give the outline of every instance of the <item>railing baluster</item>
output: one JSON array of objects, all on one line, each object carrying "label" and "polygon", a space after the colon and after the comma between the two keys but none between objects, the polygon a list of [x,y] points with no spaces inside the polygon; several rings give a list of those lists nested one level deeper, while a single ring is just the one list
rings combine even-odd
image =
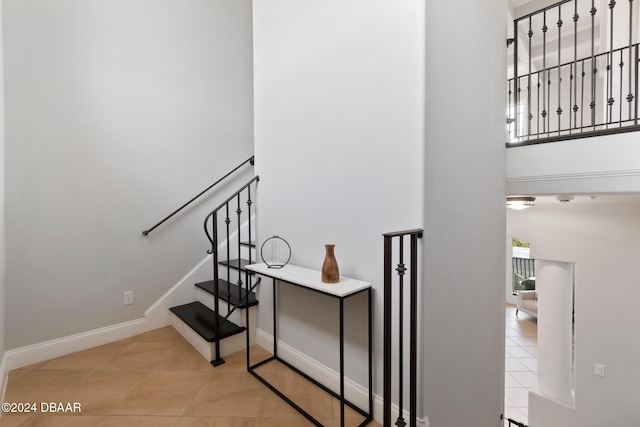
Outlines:
[{"label": "railing baluster", "polygon": [[241,256],[241,216],[242,212],[241,205],[241,192],[239,192],[237,196],[237,244],[238,266],[238,279],[237,283],[238,293],[238,301],[242,300],[241,293],[243,282],[242,278],[241,261],[242,257]]},{"label": "railing baluster", "polygon": [[519,134],[519,119],[518,114],[519,96],[518,63],[518,21],[514,21],[514,91],[513,95],[514,117],[514,136],[517,141]]},{"label": "railing baluster", "polygon": [[577,100],[577,77],[578,73],[577,66],[577,39],[579,15],[578,12],[578,0],[574,0],[574,13],[573,17],[574,25],[574,59],[572,71],[571,76],[572,84],[572,97],[570,94],[570,106],[573,100],[572,110],[573,112],[573,128],[571,125],[571,113],[569,119],[569,125],[570,133],[572,133],[572,129],[577,127],[577,113],[578,109]]},{"label": "railing baluster", "polygon": [[528,104],[527,113],[528,125],[527,136],[530,137],[531,133],[531,122],[533,117],[531,109],[531,90],[532,58],[532,38],[533,34],[532,25],[532,19],[533,18],[529,17],[529,29],[527,35],[528,35],[529,55],[529,63],[528,72],[527,79],[528,77],[527,90],[527,94]]},{"label": "railing baluster", "polygon": [[[249,241],[251,242],[251,215],[250,207],[252,203],[250,194],[250,186],[254,183],[259,181],[259,176],[256,176],[239,190],[226,200],[209,214],[205,219],[204,224],[205,233],[211,244],[211,249],[207,252],[213,255],[213,278],[214,310],[216,314],[214,320],[214,330],[216,338],[215,343],[215,355],[211,363],[215,366],[225,363],[220,354],[219,333],[220,329],[219,306],[219,274],[218,221],[218,213],[224,209],[225,217],[225,225],[226,237],[225,241],[226,249],[226,261],[229,262],[231,253],[230,244],[231,230],[230,225],[231,221],[230,216],[230,204],[235,198],[237,201],[237,218],[238,262],[240,262],[241,256],[241,235],[242,229],[241,216],[242,210],[240,206],[242,192],[246,189],[248,195],[247,204],[249,205],[248,214]],[[227,265],[227,288],[226,292],[228,312],[222,321],[226,321],[237,307],[249,303],[249,293],[254,287],[258,285],[259,280],[254,284],[252,288],[249,288],[249,280],[247,277],[247,289],[244,299],[242,296],[242,271],[238,270],[238,304],[231,302],[230,277],[230,267]],[[212,233],[210,235],[207,223],[211,219],[212,223]],[[253,258],[249,254],[249,262]],[[249,343],[249,339],[247,335],[247,346]],[[248,324],[248,312],[247,314],[247,326]]]},{"label": "railing baluster", "polygon": [[596,94],[596,75],[597,71],[595,61],[595,17],[597,10],[595,7],[595,0],[592,0],[592,7],[590,11],[592,21],[591,30],[591,69],[592,73],[591,80],[591,101],[590,105],[591,111],[591,125],[595,131],[596,104],[595,100]]},{"label": "railing baluster", "polygon": [[540,119],[541,115],[540,106],[540,89],[541,85],[540,80],[540,72],[537,72],[537,122],[536,120],[537,126],[537,131],[536,129],[537,138],[540,138]]},{"label": "railing baluster", "polygon": [[[230,289],[231,277],[230,278],[231,272],[231,268],[227,267],[226,271],[227,273],[226,284],[227,306],[227,311],[230,311],[230,299],[231,293]],[[229,213],[229,203],[225,203],[226,217],[225,221],[226,225],[226,237],[225,241],[229,243],[230,233],[230,225],[231,221]],[[226,246],[226,260],[229,261],[231,260],[230,251],[230,246],[228,243]],[[215,286],[217,287],[218,285],[216,282]]]},{"label": "railing baluster", "polygon": [[[253,264],[252,254],[253,236],[252,230],[251,209],[253,202],[251,198],[251,185],[247,189],[248,196],[247,201],[248,230],[249,264]],[[250,323],[249,318],[249,295],[251,291],[250,288],[251,277],[248,270],[245,273],[245,294],[247,307],[245,311],[245,322],[248,332]],[[249,370],[250,364],[250,357],[249,353],[250,343],[250,334],[246,333],[246,341],[247,355],[246,360],[247,366],[247,370]]]},{"label": "railing baluster", "polygon": [[558,19],[557,23],[558,31],[558,61],[557,65],[558,99],[558,107],[556,111],[558,119],[558,135],[560,135],[561,127],[562,129],[561,123],[562,113],[563,111],[561,107],[561,89],[562,85],[561,58],[561,31],[563,23],[561,15],[561,5],[558,5]]},{"label": "railing baluster", "polygon": [[551,77],[551,69],[547,69],[547,103],[546,107],[547,117],[547,137],[551,131],[551,113],[550,115],[551,109],[551,86],[552,82]]},{"label": "railing baluster", "polygon": [[[521,87],[521,82],[520,78],[518,78],[517,83],[517,94],[518,102],[515,106],[516,114],[517,117],[520,117],[520,112],[521,92],[522,88]],[[519,123],[516,127],[516,132],[518,136],[519,137],[523,137],[523,135],[521,135],[520,129],[520,125]],[[520,121],[517,122],[520,123]]]},{"label": "railing baluster", "polygon": [[623,56],[623,51],[624,50],[620,49],[620,60],[619,65],[620,69],[619,88],[619,113],[618,117],[619,125],[621,128],[623,122],[622,113],[623,105],[622,101],[623,91],[623,69],[624,65]]},{"label": "railing baluster", "polygon": [[635,91],[636,95],[634,99],[635,105],[635,116],[634,114],[635,119],[633,123],[635,125],[639,124],[638,123],[638,98],[640,98],[638,95],[638,63],[640,60],[639,54],[640,48],[636,43],[636,46],[635,50],[636,52],[633,64],[636,71],[635,86]]},{"label": "railing baluster", "polygon": [[219,277],[218,254],[217,246],[218,244],[217,212],[214,212],[212,216],[213,225],[212,229],[213,245],[212,247],[213,257],[214,303],[214,329],[216,337],[215,344],[215,359],[211,362],[215,367],[225,362],[221,357],[220,348],[219,330],[220,326],[219,321],[219,307],[218,288],[217,284]]},{"label": "railing baluster", "polygon": [[514,106],[512,103],[512,80],[509,78],[508,83],[507,105],[509,106],[507,112],[507,128],[508,140],[512,140],[513,124],[513,120],[512,113]]},{"label": "railing baluster", "polygon": [[542,69],[543,77],[543,107],[542,114],[543,130],[542,128],[543,133],[546,133],[546,119],[548,114],[547,103],[547,93],[544,84],[547,78],[546,59],[546,34],[548,28],[546,24],[546,9],[543,13],[543,25],[542,29],[543,37],[543,71]]},{"label": "railing baluster", "polygon": [[[628,68],[629,72],[629,76],[628,84],[629,92],[627,98],[628,105],[629,109],[629,120],[632,120],[632,103],[634,96],[632,92],[633,81],[632,80],[632,71],[633,65],[632,58],[633,36],[633,0],[629,0],[629,43],[628,50],[629,48],[628,60],[629,66]],[[637,70],[637,63],[636,68]],[[637,112],[636,117],[637,119]]]},{"label": "railing baluster", "polygon": [[[411,288],[410,329],[410,372],[414,373],[418,372],[417,363],[417,327],[418,323],[417,319],[418,281],[418,273],[417,269],[418,261],[418,254],[417,239],[423,235],[414,234],[411,234],[411,249],[410,254],[411,258],[410,283]],[[410,376],[410,427],[417,427],[417,375],[414,374]]]},{"label": "railing baluster", "polygon": [[[410,306],[409,321],[409,377],[409,427],[417,427],[417,328],[418,270],[417,239],[422,237],[423,230],[419,229],[384,234],[384,326],[383,419],[383,427],[391,427],[392,371],[392,326],[394,315],[392,304],[394,279],[392,273],[394,256],[393,251],[393,239],[398,237],[398,262],[396,266],[398,290],[397,296],[399,300],[397,314],[399,335],[398,340],[398,409],[399,413],[395,425],[399,427],[403,427],[407,424],[404,418],[404,353],[405,349],[404,330],[404,302],[405,298],[404,277],[408,269],[410,274],[409,302]],[[410,244],[409,264],[405,264],[405,241],[404,236],[410,236]]]},{"label": "railing baluster", "polygon": [[583,59],[581,62],[581,98],[580,107],[581,105],[580,112],[580,126],[581,132],[584,127],[584,110],[585,112],[584,103],[585,82],[584,79],[586,74],[584,68],[585,61]]},{"label": "railing baluster", "polygon": [[398,277],[398,349],[398,385],[399,393],[398,402],[399,414],[395,424],[399,427],[404,427],[406,424],[403,417],[403,413],[404,409],[403,405],[404,385],[404,332],[403,328],[404,324],[404,276],[406,269],[404,263],[404,236],[400,236],[398,240],[399,262],[396,269]]},{"label": "railing baluster", "polygon": [[392,355],[391,351],[392,347],[391,343],[392,313],[391,307],[392,301],[392,272],[392,236],[384,236],[384,275],[383,280],[384,284],[383,295],[384,302],[383,317],[384,348],[383,375],[383,427],[391,427],[391,402],[392,398],[391,389],[391,369]]},{"label": "railing baluster", "polygon": [[615,0],[610,0],[609,4],[610,14],[610,48],[607,57],[607,98],[608,112],[607,129],[613,121],[613,107],[615,100],[613,97],[613,71],[614,33],[614,13],[616,2]]}]

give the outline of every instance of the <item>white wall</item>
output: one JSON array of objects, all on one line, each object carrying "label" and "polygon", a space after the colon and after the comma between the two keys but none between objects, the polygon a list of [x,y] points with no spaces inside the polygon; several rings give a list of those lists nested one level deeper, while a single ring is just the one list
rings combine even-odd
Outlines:
[{"label": "white wall", "polygon": [[510,148],[507,151],[507,194],[594,194],[604,192],[634,192],[640,188],[640,148],[637,143],[638,136],[636,132],[622,134],[588,138],[553,143]]},{"label": "white wall", "polygon": [[[140,232],[158,221],[252,154],[251,1],[141,0],[130,1],[66,0],[9,0],[4,2],[5,73],[6,85],[7,347],[11,349],[142,317],[145,309],[206,255],[206,240],[201,230],[204,213],[235,188],[230,184],[221,189],[222,195],[209,197],[145,238]],[[123,291],[134,290],[134,305],[123,307]]]},{"label": "white wall", "polygon": [[[375,289],[375,393],[382,395],[382,232],[426,226],[425,239],[419,246],[426,252],[423,276],[425,321],[420,373],[420,416],[427,416],[433,426],[457,425],[472,420],[478,426],[499,426],[503,402],[502,393],[504,306],[504,97],[505,63],[504,2],[469,2],[437,5],[401,0],[297,2],[292,0],[254,2],[255,122],[257,169],[261,176],[259,200],[260,240],[276,233],[291,242],[294,264],[320,269],[326,243],[334,243],[342,275],[372,281]],[[299,291],[282,289],[281,339],[329,367],[337,368],[336,306]],[[486,57],[493,61],[476,76],[484,85],[462,85],[470,63],[487,63]],[[269,304],[270,287],[262,286],[260,327],[270,332]],[[365,385],[364,366],[347,365],[347,377]],[[350,354],[363,358],[361,340],[349,337]],[[466,126],[455,126],[464,113]],[[353,315],[346,323],[361,326]],[[463,258],[467,267],[458,268]]]},{"label": "white wall", "polygon": [[[324,258],[324,244],[333,242],[341,275],[372,282],[374,287],[375,333],[375,392],[382,396],[382,233],[422,226],[424,127],[424,7],[421,2],[405,0],[336,0],[301,2],[293,0],[254,1],[255,127],[256,168],[261,177],[258,202],[260,241],[275,234],[287,239],[292,249],[291,264],[320,269]],[[338,370],[338,307],[337,302],[282,287],[280,336],[286,343],[333,369]],[[347,303],[347,377],[366,386],[366,342],[363,306],[365,298]],[[260,328],[270,331],[270,287],[263,284],[260,293]]]},{"label": "white wall", "polygon": [[4,355],[5,349],[5,303],[6,281],[6,258],[5,235],[5,140],[5,134],[4,115],[5,107],[4,98],[4,76],[3,69],[4,60],[3,49],[2,24],[3,6],[0,2],[0,82],[3,82],[2,86],[0,86],[0,355]]},{"label": "white wall", "polygon": [[[508,232],[531,243],[533,258],[575,262],[575,410],[533,394],[529,406],[530,425],[590,427],[609,425],[636,425],[640,423],[640,410],[637,404],[640,381],[640,373],[637,368],[637,355],[640,350],[636,328],[640,319],[635,303],[640,297],[636,268],[640,248],[640,196],[602,196],[594,200],[581,197],[567,204],[561,204],[554,200],[550,203],[537,203],[536,207],[521,211],[508,211]],[[606,365],[606,378],[594,376],[594,362]]]},{"label": "white wall", "polygon": [[[427,31],[426,68],[426,139],[425,244],[427,248],[425,258],[425,370],[423,379],[426,390],[426,411],[433,427],[466,425],[498,427],[503,406],[505,227],[505,192],[504,107],[506,72],[506,4],[502,1],[463,0],[454,2],[428,2],[426,24]],[[473,80],[483,84],[469,85],[468,67],[473,67]]]}]

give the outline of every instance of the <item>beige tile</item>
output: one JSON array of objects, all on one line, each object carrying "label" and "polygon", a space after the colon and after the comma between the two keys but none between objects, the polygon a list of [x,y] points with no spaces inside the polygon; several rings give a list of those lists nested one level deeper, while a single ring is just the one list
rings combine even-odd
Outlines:
[{"label": "beige tile", "polygon": [[142,381],[126,396],[124,400],[108,409],[111,414],[126,415],[174,415],[179,416],[183,414],[188,405],[201,387],[207,377],[195,372],[154,372]]},{"label": "beige tile", "polygon": [[506,328],[505,336],[510,337],[517,337],[521,336],[521,331],[520,331],[516,329],[508,328],[507,330]]},{"label": "beige tile", "polygon": [[115,356],[96,368],[96,370],[107,371],[119,371],[123,372],[132,371],[153,371],[162,361],[168,357],[167,351],[176,344],[169,342],[133,342]]},{"label": "beige tile", "polygon": [[198,372],[202,374],[208,374],[213,373],[215,369],[197,350],[187,343],[183,345],[176,345],[170,348],[166,352],[166,357],[156,365],[156,371],[168,371],[175,372],[179,371],[192,372]]},{"label": "beige tile", "polygon": [[[45,402],[50,401],[79,402],[82,406],[83,414],[32,415],[4,416],[0,421],[0,427],[27,426],[107,426],[202,427],[305,426],[313,425],[246,371],[246,356],[243,351],[226,357],[226,363],[215,369],[171,328],[163,328],[141,335],[12,371],[9,375],[6,400]],[[331,397],[278,362],[272,361],[259,368],[262,376],[273,375],[272,380],[287,393],[292,393],[297,402],[327,426],[340,425]],[[257,345],[251,348],[252,364],[267,358],[272,354]],[[358,425],[362,416],[355,417],[349,408],[346,425]]]},{"label": "beige tile", "polygon": [[[346,404],[344,405],[345,411],[345,417],[354,418],[359,418],[361,423],[365,417],[360,414]],[[339,399],[333,398],[332,397],[333,413],[334,417],[339,419],[340,415],[340,403]]]},{"label": "beige tile", "polygon": [[508,326],[506,330],[505,372],[505,416],[526,423],[526,416],[528,401],[528,387],[534,385],[537,380],[535,372],[537,368],[537,319],[527,315],[521,314],[516,317],[515,312],[508,307],[506,311],[506,322]]},{"label": "beige tile", "polygon": [[247,372],[219,370],[208,378],[185,412],[186,416],[207,416],[232,417],[241,414],[247,417],[255,417],[258,412],[266,387]]},{"label": "beige tile", "polygon": [[[255,427],[304,427],[314,426],[314,424],[305,418],[301,416],[297,417],[291,418],[260,418],[256,419]],[[332,426],[333,421],[330,417],[317,420],[325,426]]]},{"label": "beige tile", "polygon": [[107,344],[47,361],[40,369],[67,370],[92,370],[108,361],[126,348],[128,345],[127,343],[115,342],[116,343]]},{"label": "beige tile", "polygon": [[17,379],[22,377],[28,374],[33,372],[35,370],[21,369],[16,369],[16,370],[9,371],[7,384],[11,384],[12,383]]},{"label": "beige tile", "polygon": [[[365,420],[365,416],[362,415],[347,405],[345,403],[345,427],[357,427]],[[338,427],[341,425],[340,420],[340,402],[337,398],[333,398],[333,425]],[[380,426],[380,424],[374,421],[372,421],[366,426],[371,427]],[[404,420],[408,423],[409,424],[408,420]]]},{"label": "beige tile", "polygon": [[278,390],[311,415],[316,418],[332,416],[332,396],[291,370],[279,371],[275,370],[264,377]]},{"label": "beige tile", "polygon": [[0,420],[0,427],[14,427],[25,421],[26,419],[31,417],[31,415],[19,414],[3,414]]},{"label": "beige tile", "polygon": [[297,417],[301,415],[300,413],[281,398],[270,390],[266,389],[260,409],[259,414],[260,417],[265,417],[269,418],[276,417]]},{"label": "beige tile", "polygon": [[[224,370],[239,370],[246,371],[246,352],[241,351],[225,357]],[[267,359],[272,356],[272,353],[257,345],[255,345],[250,348],[250,362],[252,365]],[[266,367],[271,364],[267,364],[259,368],[263,371],[267,369]]]},{"label": "beige tile", "polygon": [[138,342],[143,335],[144,334],[138,334],[140,335],[135,335],[128,338],[127,338],[117,341],[119,343],[125,344],[129,344],[134,342]]},{"label": "beige tile", "polygon": [[39,362],[34,364],[22,367],[19,369],[34,370],[38,369],[47,363],[47,361],[42,361],[44,362]]},{"label": "beige tile", "polygon": [[7,389],[4,400],[7,402],[46,402],[57,401],[61,391],[77,383],[88,375],[89,371],[65,371],[43,370],[36,370],[15,380]]},{"label": "beige tile", "polygon": [[255,423],[255,418],[227,417],[182,417],[176,427],[254,427]]},{"label": "beige tile", "polygon": [[[365,417],[359,416],[361,417],[345,417],[344,427],[357,427],[364,421]],[[335,427],[341,427],[340,417],[333,417],[333,424],[325,424],[325,426],[329,426],[333,425]],[[366,425],[369,427],[381,426],[378,422],[373,421]],[[405,419],[406,424],[409,425],[409,420]]]},{"label": "beige tile", "polygon": [[57,399],[63,402],[79,402],[82,406],[82,413],[91,415],[102,414],[108,414],[115,405],[119,403],[139,384],[150,374],[142,371],[126,372],[93,372],[73,386],[61,392]]},{"label": "beige tile", "polygon": [[37,415],[32,417],[31,417],[21,424],[20,427],[95,427],[99,425],[103,418],[102,416],[63,415]]},{"label": "beige tile", "polygon": [[168,327],[160,328],[155,330],[149,331],[137,337],[137,341],[142,342],[164,342],[178,344],[186,344],[187,342],[173,327],[169,326]]},{"label": "beige tile", "polygon": [[175,427],[179,420],[178,417],[143,416],[106,416],[97,427]]}]

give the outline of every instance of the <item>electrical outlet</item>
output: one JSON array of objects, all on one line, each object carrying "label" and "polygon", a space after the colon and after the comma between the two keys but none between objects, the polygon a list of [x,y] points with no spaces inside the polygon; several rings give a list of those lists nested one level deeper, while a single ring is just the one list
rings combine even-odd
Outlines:
[{"label": "electrical outlet", "polygon": [[129,305],[133,304],[133,291],[126,291],[128,292],[124,292],[124,305]]},{"label": "electrical outlet", "polygon": [[596,376],[605,377],[605,365],[597,363],[595,363],[594,368],[594,372]]}]

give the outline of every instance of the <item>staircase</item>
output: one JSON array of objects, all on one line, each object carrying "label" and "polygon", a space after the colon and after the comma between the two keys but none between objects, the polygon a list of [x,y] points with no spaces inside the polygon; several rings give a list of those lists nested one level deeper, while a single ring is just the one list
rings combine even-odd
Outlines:
[{"label": "staircase", "polygon": [[252,344],[255,336],[257,313],[249,315],[249,311],[255,311],[258,304],[254,290],[260,281],[244,267],[256,262],[255,233],[255,209],[251,196],[260,178],[256,176],[208,215],[204,222],[205,233],[212,247],[207,252],[212,255],[212,279],[194,284],[197,297],[195,301],[170,308],[172,326],[179,332],[206,358],[216,367],[224,362],[224,356],[243,349]]}]

